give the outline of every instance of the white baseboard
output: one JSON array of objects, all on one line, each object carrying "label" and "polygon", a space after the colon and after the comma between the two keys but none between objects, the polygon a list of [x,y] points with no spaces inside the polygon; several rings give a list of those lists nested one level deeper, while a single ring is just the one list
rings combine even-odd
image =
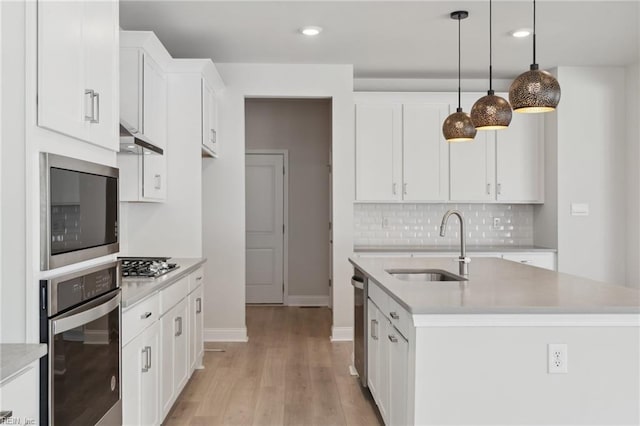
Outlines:
[{"label": "white baseboard", "polygon": [[343,341],[353,341],[353,327],[332,327],[332,334],[330,339],[332,342]]},{"label": "white baseboard", "polygon": [[247,330],[245,326],[244,328],[209,328],[204,330],[204,342],[248,342]]},{"label": "white baseboard", "polygon": [[329,306],[329,296],[293,296],[289,295],[287,300],[288,306]]}]

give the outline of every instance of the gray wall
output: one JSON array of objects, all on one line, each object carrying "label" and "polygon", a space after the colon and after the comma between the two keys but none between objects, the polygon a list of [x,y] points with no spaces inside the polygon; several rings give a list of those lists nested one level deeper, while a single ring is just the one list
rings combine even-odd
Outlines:
[{"label": "gray wall", "polygon": [[330,156],[331,138],[331,101],[327,99],[247,99],[245,105],[245,115],[246,149],[287,149],[289,157],[289,296],[328,296],[329,262],[329,236],[328,225],[330,218],[330,200],[328,165]]}]

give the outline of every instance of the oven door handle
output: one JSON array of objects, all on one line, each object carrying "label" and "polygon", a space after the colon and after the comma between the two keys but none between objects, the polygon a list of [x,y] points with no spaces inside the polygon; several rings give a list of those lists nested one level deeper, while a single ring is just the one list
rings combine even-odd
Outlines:
[{"label": "oven door handle", "polygon": [[109,313],[120,306],[121,299],[121,295],[119,291],[114,295],[105,295],[93,301],[88,305],[79,307],[62,315],[58,318],[52,320],[52,330],[54,335],[70,330],[89,323]]}]

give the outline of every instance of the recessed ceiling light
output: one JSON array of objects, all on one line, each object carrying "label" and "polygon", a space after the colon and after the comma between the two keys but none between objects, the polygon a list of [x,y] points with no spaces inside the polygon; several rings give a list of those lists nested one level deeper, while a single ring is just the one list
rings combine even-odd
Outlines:
[{"label": "recessed ceiling light", "polygon": [[319,34],[322,30],[322,28],[317,26],[307,26],[300,29],[301,33],[307,36],[315,36]]},{"label": "recessed ceiling light", "polygon": [[511,32],[511,34],[513,37],[520,38],[529,37],[527,36],[531,35],[531,30],[527,29],[519,29]]}]

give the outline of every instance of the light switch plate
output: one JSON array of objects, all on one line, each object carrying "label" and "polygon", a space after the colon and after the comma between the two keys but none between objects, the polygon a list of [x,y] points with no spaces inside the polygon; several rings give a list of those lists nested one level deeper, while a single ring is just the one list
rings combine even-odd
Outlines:
[{"label": "light switch plate", "polygon": [[589,204],[587,203],[571,203],[571,215],[574,216],[588,216],[589,214]]}]

